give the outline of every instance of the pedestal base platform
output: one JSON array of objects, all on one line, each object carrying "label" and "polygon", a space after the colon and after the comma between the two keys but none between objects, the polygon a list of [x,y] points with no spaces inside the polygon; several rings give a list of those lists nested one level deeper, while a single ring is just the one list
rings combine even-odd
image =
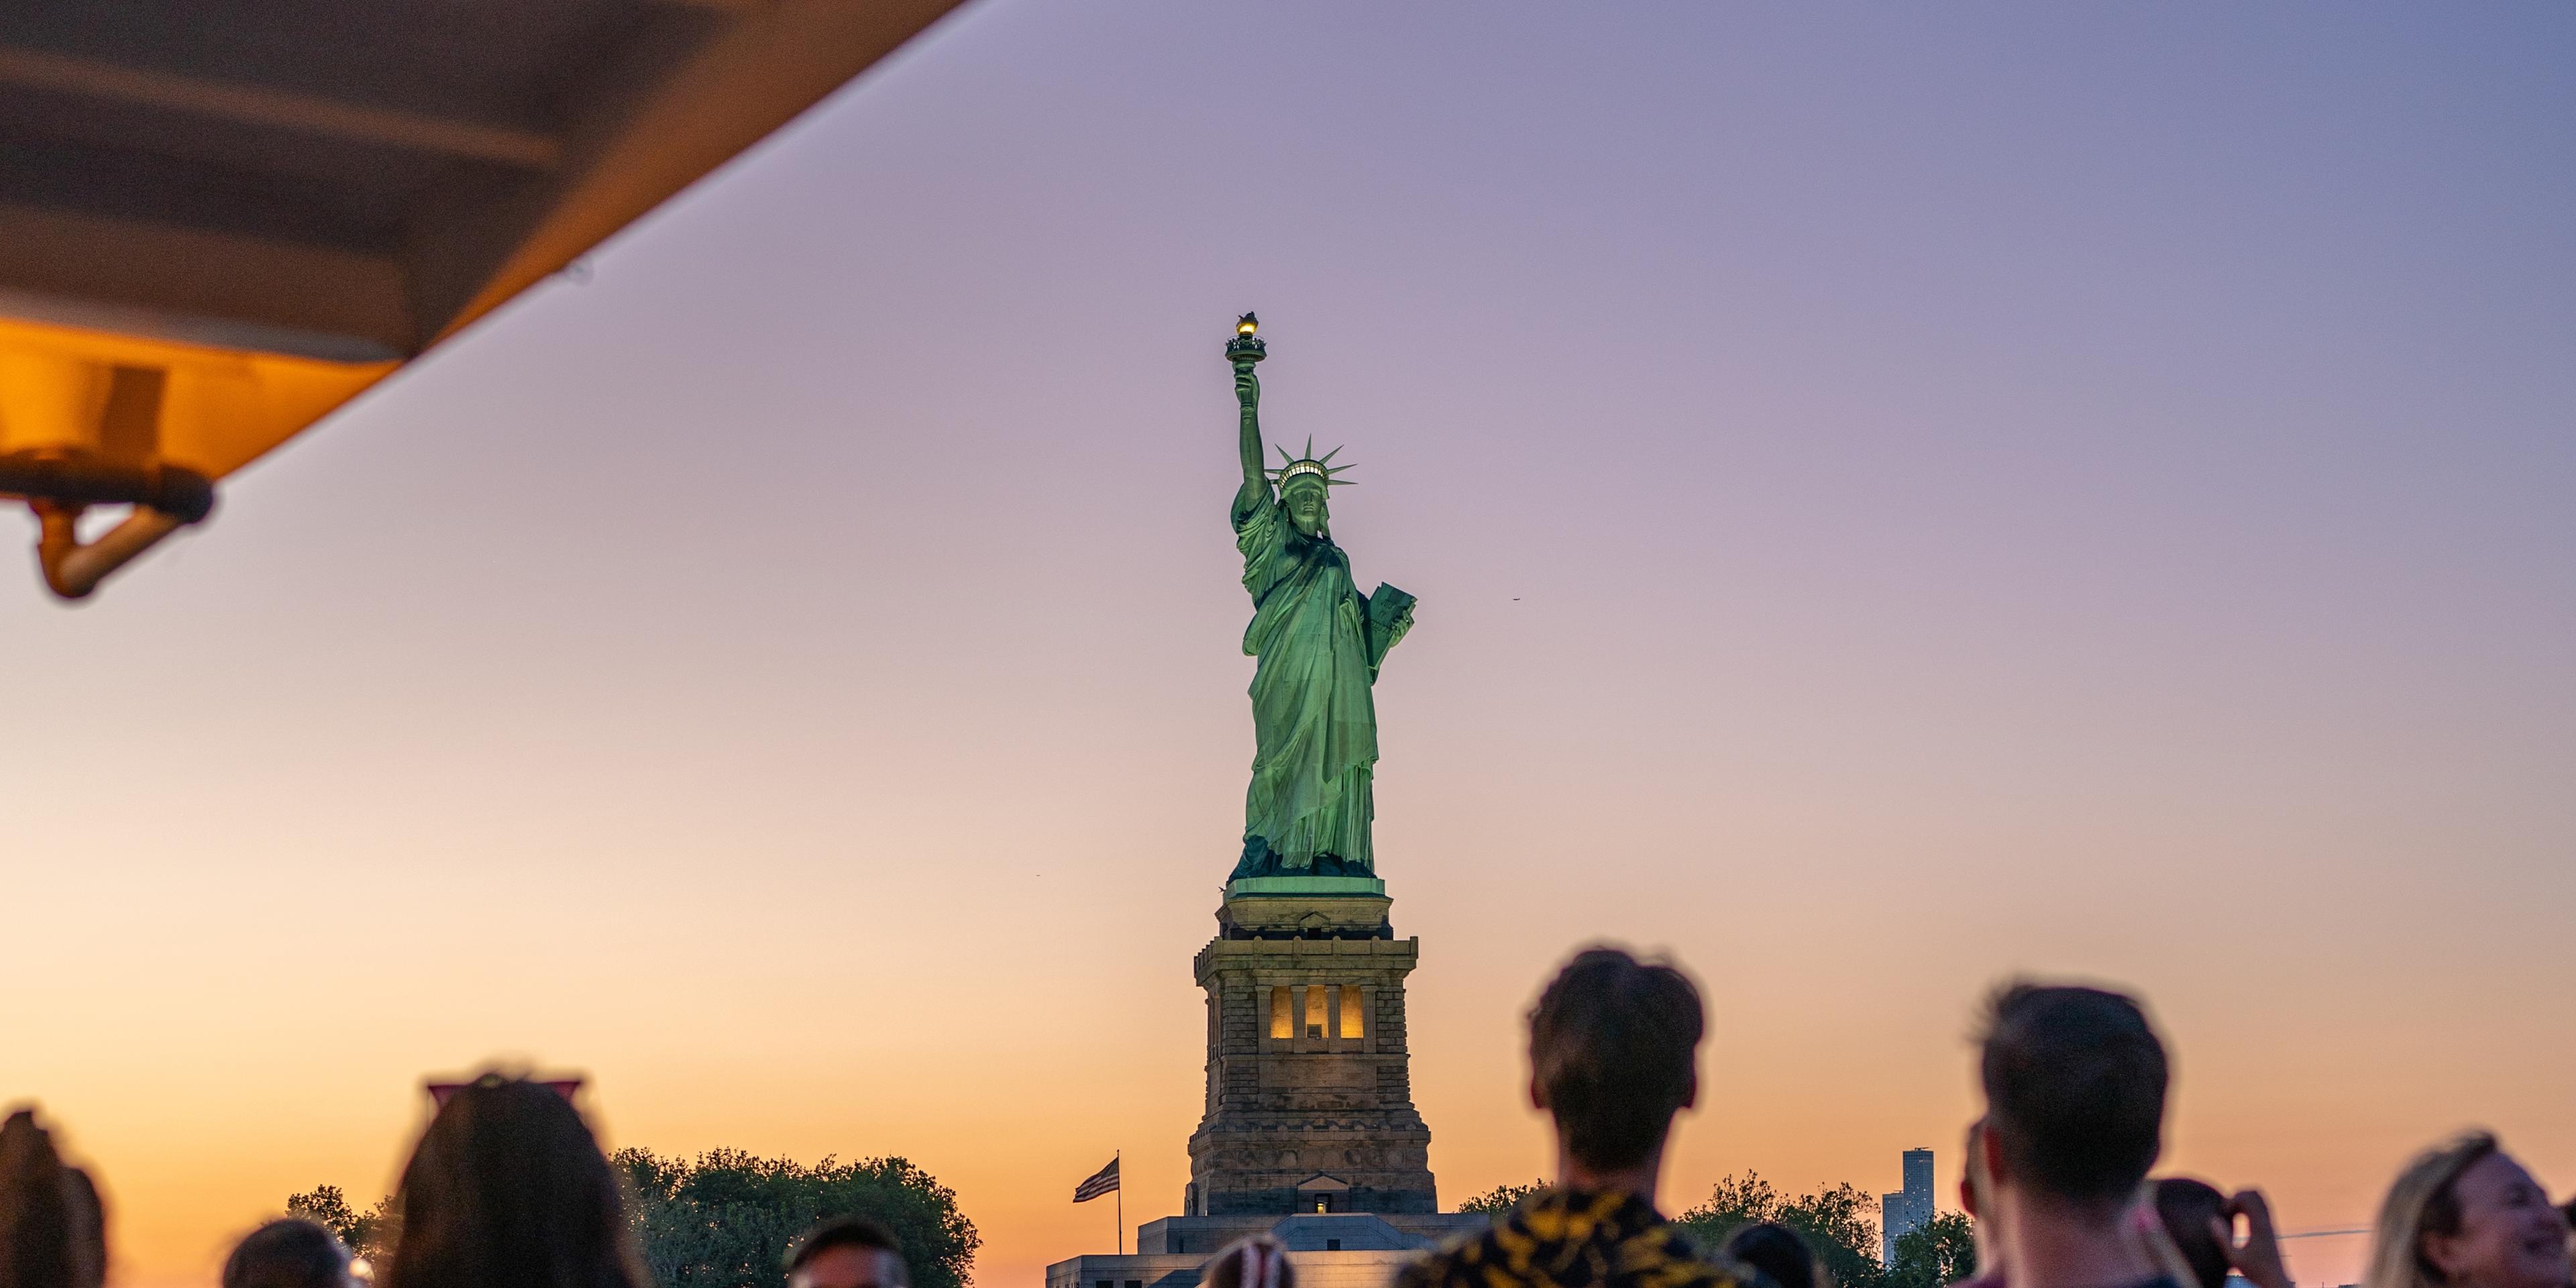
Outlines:
[{"label": "pedestal base platform", "polygon": [[1299,938],[1380,939],[1393,938],[1388,915],[1391,904],[1380,879],[1352,877],[1248,877],[1230,881],[1217,916],[1221,939],[1294,939]]},{"label": "pedestal base platform", "polygon": [[1213,1253],[1239,1237],[1266,1232],[1283,1242],[1301,1288],[1384,1288],[1398,1270],[1430,1248],[1487,1229],[1491,1218],[1478,1213],[1429,1215],[1325,1215],[1165,1218],[1145,1223],[1137,1229],[1137,1253],[1120,1256],[1089,1254],[1051,1264],[1046,1271],[1046,1288],[1189,1288],[1203,1282],[1205,1265]]}]

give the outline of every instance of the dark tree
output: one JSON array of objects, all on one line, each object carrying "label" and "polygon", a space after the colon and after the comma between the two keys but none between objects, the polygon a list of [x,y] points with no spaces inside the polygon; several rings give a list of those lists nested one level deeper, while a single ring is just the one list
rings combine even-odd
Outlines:
[{"label": "dark tree", "polygon": [[284,1203],[288,1215],[313,1221],[332,1231],[353,1254],[379,1264],[390,1248],[396,1225],[389,1200],[380,1200],[367,1214],[358,1214],[349,1206],[342,1191],[336,1186],[322,1185],[309,1192],[293,1194]]},{"label": "dark tree", "polygon": [[1498,1215],[1511,1209],[1528,1196],[1549,1188],[1545,1182],[1536,1179],[1524,1185],[1505,1184],[1460,1202],[1456,1210],[1461,1213],[1480,1213],[1488,1215]]},{"label": "dark tree", "polygon": [[1887,1288],[1940,1288],[1973,1277],[1977,1271],[1973,1221],[1964,1212],[1937,1212],[1925,1224],[1900,1236],[1895,1245],[1895,1262],[1887,1271]]},{"label": "dark tree", "polygon": [[626,1149],[611,1157],[633,1196],[631,1215],[646,1265],[661,1288],[782,1288],[784,1255],[796,1236],[823,1218],[864,1215],[884,1224],[900,1241],[916,1288],[967,1288],[980,1235],[957,1207],[954,1192],[899,1156],[843,1164],[829,1158],[810,1167],[785,1159],[766,1159],[735,1150],[717,1150],[690,1160],[660,1157],[642,1149]]},{"label": "dark tree", "polygon": [[[954,1192],[899,1156],[842,1164],[830,1158],[810,1167],[785,1159],[765,1159],[738,1150],[716,1150],[692,1160],[660,1157],[642,1149],[626,1149],[609,1160],[627,1186],[630,1224],[639,1251],[659,1288],[784,1288],[783,1257],[795,1237],[825,1218],[864,1215],[884,1224],[900,1241],[915,1288],[967,1288],[981,1235],[957,1208]],[[356,1253],[382,1266],[387,1260],[400,1225],[388,1199],[365,1215],[355,1213],[338,1187],[320,1186],[287,1199],[287,1211],[331,1229]]]},{"label": "dark tree", "polygon": [[1709,1200],[1682,1213],[1676,1222],[1689,1228],[1694,1237],[1706,1245],[1717,1246],[1739,1226],[1757,1222],[1778,1220],[1784,1202],[1774,1187],[1757,1174],[1748,1171],[1743,1177],[1726,1176],[1715,1183]]},{"label": "dark tree", "polygon": [[1808,1244],[1836,1288],[1883,1288],[1885,1272],[1877,1257],[1878,1232],[1871,1198],[1847,1183],[1792,1197],[1782,1197],[1770,1183],[1750,1171],[1740,1177],[1729,1176],[1715,1183],[1709,1200],[1682,1213],[1676,1220],[1702,1248],[1717,1249],[1736,1228],[1755,1221],[1774,1221],[1797,1232]]}]

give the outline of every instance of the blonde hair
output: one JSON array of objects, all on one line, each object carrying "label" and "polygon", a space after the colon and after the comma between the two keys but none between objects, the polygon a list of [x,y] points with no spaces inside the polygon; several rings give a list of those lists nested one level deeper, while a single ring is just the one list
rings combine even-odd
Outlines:
[{"label": "blonde hair", "polygon": [[2448,1281],[2422,1250],[2426,1234],[2451,1234],[2459,1230],[2460,1212],[2454,1187],[2458,1178],[2474,1164],[2501,1150],[2495,1135],[2487,1131],[2471,1131],[2421,1153],[2408,1163],[2390,1186],[2378,1216],[2362,1288],[2441,1288]]}]

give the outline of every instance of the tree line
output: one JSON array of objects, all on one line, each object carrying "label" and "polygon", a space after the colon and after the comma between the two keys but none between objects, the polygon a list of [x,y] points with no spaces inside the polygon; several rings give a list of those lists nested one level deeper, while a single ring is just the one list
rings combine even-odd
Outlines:
[{"label": "tree line", "polygon": [[[628,1217],[641,1258],[659,1288],[784,1288],[783,1259],[792,1240],[822,1219],[847,1215],[867,1216],[886,1226],[902,1245],[915,1288],[966,1288],[981,1235],[957,1206],[955,1192],[901,1156],[842,1163],[828,1157],[812,1166],[722,1148],[685,1160],[631,1147],[609,1156],[628,1192]],[[400,1212],[391,1198],[359,1213],[336,1186],[323,1186],[289,1197],[286,1210],[332,1229],[355,1254],[381,1266],[399,1233]]]},{"label": "tree line", "polygon": [[[795,1236],[827,1216],[864,1215],[884,1224],[901,1241],[917,1288],[967,1288],[980,1236],[948,1187],[900,1156],[808,1165],[725,1148],[682,1159],[631,1147],[610,1157],[629,1195],[629,1219],[642,1260],[661,1288],[784,1288],[783,1257]],[[1716,1181],[1707,1199],[1681,1213],[1674,1222],[1703,1247],[1716,1248],[1741,1225],[1770,1220],[1796,1231],[1806,1240],[1835,1288],[1944,1288],[1976,1273],[1972,1223],[1962,1212],[1942,1212],[1897,1241],[1893,1264],[1882,1264],[1875,1198],[1846,1183],[1786,1196],[1755,1172]],[[329,1227],[357,1254],[381,1265],[398,1233],[401,1215],[389,1198],[360,1213],[337,1187],[324,1186],[289,1197],[286,1210]],[[1546,1186],[1534,1182],[1500,1186],[1459,1204],[1458,1211],[1499,1214]]]}]

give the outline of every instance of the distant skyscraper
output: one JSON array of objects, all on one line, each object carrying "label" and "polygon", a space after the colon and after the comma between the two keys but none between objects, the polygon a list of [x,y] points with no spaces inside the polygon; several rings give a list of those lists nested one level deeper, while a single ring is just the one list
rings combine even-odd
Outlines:
[{"label": "distant skyscraper", "polygon": [[1903,1235],[1922,1226],[1934,1213],[1934,1153],[1929,1147],[1905,1150],[1901,1157],[1901,1190],[1882,1197],[1882,1263],[1893,1266],[1897,1241]]}]

